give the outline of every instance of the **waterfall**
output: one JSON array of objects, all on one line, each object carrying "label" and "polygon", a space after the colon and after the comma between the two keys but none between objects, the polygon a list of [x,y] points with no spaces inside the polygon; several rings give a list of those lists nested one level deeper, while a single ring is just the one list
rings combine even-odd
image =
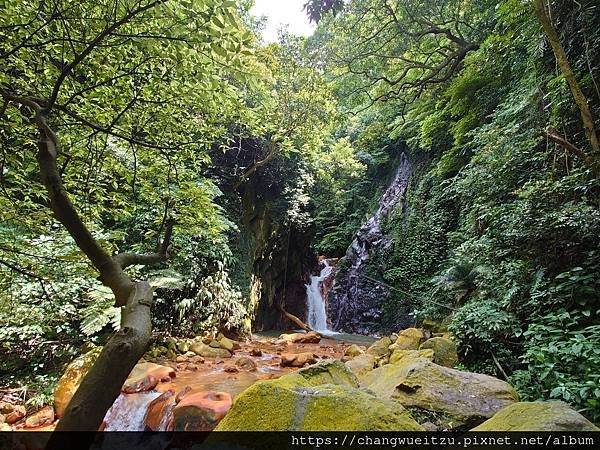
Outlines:
[{"label": "waterfall", "polygon": [[324,332],[329,331],[327,323],[327,316],[325,302],[322,296],[321,289],[321,284],[331,273],[333,269],[333,266],[329,265],[328,261],[324,259],[324,266],[318,276],[311,276],[310,284],[306,284],[307,300],[308,307],[307,320],[308,326],[315,331]]}]

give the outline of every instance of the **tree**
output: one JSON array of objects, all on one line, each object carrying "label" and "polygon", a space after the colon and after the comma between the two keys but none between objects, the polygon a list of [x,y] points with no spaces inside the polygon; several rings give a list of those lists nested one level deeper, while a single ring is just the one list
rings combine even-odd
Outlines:
[{"label": "tree", "polygon": [[[108,0],[77,2],[62,0],[38,1],[7,0],[0,24],[0,91],[2,98],[0,135],[5,164],[21,175],[3,178],[4,193],[18,198],[18,202],[49,208],[98,272],[100,281],[114,292],[115,305],[122,308],[121,329],[110,339],[76,392],[56,430],[97,430],[129,373],[144,352],[151,336],[150,316],[153,296],[149,282],[129,277],[126,269],[134,265],[149,265],[165,262],[172,254],[171,240],[175,224],[194,229],[202,225],[207,195],[196,171],[206,158],[206,149],[240,110],[236,85],[245,82],[244,60],[251,57],[252,35],[244,30],[234,8],[235,3],[227,0]],[[160,200],[164,205],[157,221],[155,251],[110,253],[95,236],[87,221],[119,213],[111,207],[118,204],[130,186],[136,201],[147,206]],[[26,157],[35,151],[40,184]],[[88,183],[90,170],[104,174]],[[84,214],[77,203],[84,203],[93,212]],[[81,181],[97,195],[81,191]],[[187,202],[175,202],[181,195]]]},{"label": "tree", "polygon": [[388,0],[353,0],[346,5],[341,14],[325,16],[321,21],[317,35],[326,40],[325,57],[330,63],[332,73],[342,80],[340,96],[353,98],[356,108],[365,109],[379,101],[396,100],[404,110],[428,88],[447,82],[459,71],[467,54],[477,49],[483,40],[485,33],[493,23],[493,2],[483,1],[461,1],[445,0],[432,2]]}]

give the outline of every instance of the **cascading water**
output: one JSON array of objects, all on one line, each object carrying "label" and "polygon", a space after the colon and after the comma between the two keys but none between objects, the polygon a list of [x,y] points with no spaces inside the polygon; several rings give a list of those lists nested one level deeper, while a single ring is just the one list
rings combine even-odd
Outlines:
[{"label": "cascading water", "polygon": [[336,277],[334,285],[329,293],[329,304],[331,311],[330,315],[334,330],[352,333],[367,334],[376,333],[380,325],[382,310],[382,301],[389,295],[384,287],[372,282],[366,271],[367,261],[372,255],[382,251],[389,244],[381,227],[383,221],[393,211],[402,205],[402,200],[408,187],[411,173],[411,165],[406,155],[402,152],[396,173],[392,181],[380,199],[378,208],[370,218],[364,223],[356,234],[353,241],[344,258],[344,264],[347,268],[342,277]]},{"label": "cascading water", "polygon": [[324,260],[324,266],[319,275],[315,276],[311,276],[311,283],[306,285],[307,299],[308,308],[307,319],[308,326],[315,331],[324,332],[330,332],[327,323],[327,315],[325,302],[322,295],[321,286],[324,280],[331,275],[334,267],[330,265],[327,260]]}]

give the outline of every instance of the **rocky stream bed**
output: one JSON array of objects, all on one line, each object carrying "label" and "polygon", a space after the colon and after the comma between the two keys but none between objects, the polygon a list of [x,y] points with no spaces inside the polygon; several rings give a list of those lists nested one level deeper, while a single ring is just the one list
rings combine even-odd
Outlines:
[{"label": "rocky stream bed", "polygon": [[[256,336],[244,342],[237,342],[221,335],[184,340],[170,339],[151,349],[134,369],[122,389],[121,394],[105,417],[103,429],[107,431],[252,431],[275,430],[330,431],[338,430],[403,431],[485,430],[490,431],[591,431],[599,428],[562,402],[520,402],[517,392],[505,381],[487,375],[462,371],[453,368],[459,360],[450,335],[425,329],[410,328],[375,341],[332,338],[313,333],[289,333],[274,337]],[[3,430],[21,430],[52,431],[82,378],[99,353],[100,348],[93,348],[68,366],[55,391],[54,404],[30,412],[6,398],[0,405]]]}]

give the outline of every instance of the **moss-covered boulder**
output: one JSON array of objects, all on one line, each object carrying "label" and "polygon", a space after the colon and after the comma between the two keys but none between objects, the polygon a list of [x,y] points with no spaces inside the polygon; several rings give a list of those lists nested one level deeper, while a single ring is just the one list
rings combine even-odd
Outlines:
[{"label": "moss-covered boulder", "polygon": [[389,359],[389,364],[395,364],[406,358],[412,359],[419,358],[426,358],[430,360],[434,360],[434,351],[431,349],[423,349],[419,350],[394,350],[392,354]]},{"label": "moss-covered boulder", "polygon": [[473,426],[492,416],[503,408],[518,401],[518,395],[512,386],[502,380],[486,375],[461,371],[438,365],[425,358],[406,357],[395,363],[382,366],[367,374],[361,381],[361,387],[368,388],[381,398],[395,399],[405,406],[441,413],[454,418],[457,423]]},{"label": "moss-covered boulder", "polygon": [[398,431],[422,431],[423,429],[398,402],[379,399],[371,394],[351,387],[342,385],[300,386],[291,386],[278,380],[269,380],[256,383],[238,396],[232,408],[215,430],[220,431]]},{"label": "moss-covered boulder", "polygon": [[366,353],[378,357],[387,356],[389,352],[389,347],[393,343],[390,337],[387,336],[380,339],[374,343],[367,349]]},{"label": "moss-covered boulder", "polygon": [[452,340],[442,337],[433,337],[424,342],[420,347],[421,350],[428,349],[433,350],[433,361],[437,364],[448,367],[454,367],[458,362],[458,357],[456,345]]},{"label": "moss-covered boulder", "polygon": [[512,404],[497,412],[494,416],[470,431],[593,431],[600,431],[600,429],[576,411],[563,402],[555,401],[549,402],[521,402]]},{"label": "moss-covered boulder", "polygon": [[359,380],[374,369],[379,359],[378,357],[367,353],[360,355],[345,363],[347,368],[356,376]]},{"label": "moss-covered boulder", "polygon": [[357,378],[354,374],[345,364],[338,360],[332,359],[328,360],[324,360],[316,364],[301,369],[296,372],[285,375],[278,380],[280,384],[284,384],[288,386],[315,386],[327,384],[343,385],[353,387],[358,387],[359,383]]},{"label": "moss-covered boulder", "polygon": [[192,343],[189,350],[193,352],[197,355],[207,358],[228,358],[232,356],[232,353],[226,349],[220,347],[218,343],[216,348],[204,343],[205,342],[197,341]]},{"label": "moss-covered boulder", "polygon": [[409,329],[402,330],[399,334],[395,344],[394,350],[417,350],[421,344],[426,340],[427,336],[425,332],[421,329],[413,328],[407,328]]},{"label": "moss-covered boulder", "polygon": [[353,358],[360,355],[364,354],[365,352],[361,347],[356,344],[352,344],[352,345],[345,349],[344,356],[349,358]]},{"label": "moss-covered boulder", "polygon": [[54,391],[54,409],[57,417],[61,417],[69,402],[85,376],[100,354],[102,347],[96,347],[72,361],[67,367],[61,378],[60,378]]}]

